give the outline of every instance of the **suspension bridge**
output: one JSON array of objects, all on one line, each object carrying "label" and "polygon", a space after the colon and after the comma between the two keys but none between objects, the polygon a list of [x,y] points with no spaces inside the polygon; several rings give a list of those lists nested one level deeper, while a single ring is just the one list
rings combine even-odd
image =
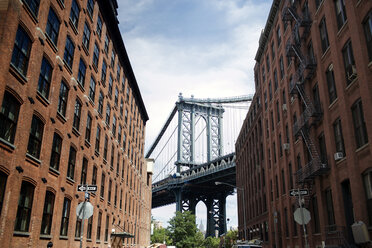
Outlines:
[{"label": "suspension bridge", "polygon": [[206,236],[214,236],[217,230],[220,235],[226,232],[226,197],[234,192],[234,188],[236,184],[235,142],[245,118],[253,95],[224,98],[210,98],[204,99],[192,98],[184,98],[180,92],[178,100],[154,142],[149,149],[145,157],[154,159],[154,171],[152,183],[152,208],[155,208],[176,203],[176,211],[191,211],[195,213],[196,206],[201,200],[207,206],[207,223]]}]

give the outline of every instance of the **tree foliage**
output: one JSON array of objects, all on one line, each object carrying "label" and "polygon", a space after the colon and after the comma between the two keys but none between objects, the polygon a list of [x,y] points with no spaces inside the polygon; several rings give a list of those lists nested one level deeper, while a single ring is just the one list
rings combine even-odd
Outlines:
[{"label": "tree foliage", "polygon": [[169,222],[169,228],[168,226],[169,235],[172,240],[172,244],[179,248],[203,248],[203,236],[197,228],[195,221],[195,216],[189,210],[184,212],[176,212],[176,214]]},{"label": "tree foliage", "polygon": [[164,240],[166,244],[170,244],[172,241],[169,236],[169,233],[167,229],[163,228],[154,228],[153,233],[151,236],[151,242],[152,244],[157,243],[164,243]]},{"label": "tree foliage", "polygon": [[232,230],[228,231],[225,237],[225,248],[231,248],[236,241],[238,237],[238,230]]},{"label": "tree foliage", "polygon": [[207,237],[203,242],[203,246],[206,248],[219,248],[220,240],[219,238],[213,237]]}]

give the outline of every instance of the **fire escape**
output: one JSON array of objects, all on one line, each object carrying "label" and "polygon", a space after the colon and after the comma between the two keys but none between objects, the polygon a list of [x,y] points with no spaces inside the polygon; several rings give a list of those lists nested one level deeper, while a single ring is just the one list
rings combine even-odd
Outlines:
[{"label": "fire escape", "polygon": [[289,90],[291,95],[297,95],[302,102],[304,111],[296,121],[293,126],[293,131],[295,136],[301,135],[310,155],[309,160],[310,162],[301,168],[296,173],[296,180],[297,184],[307,184],[310,190],[313,183],[313,179],[317,176],[325,174],[329,171],[329,167],[325,164],[322,163],[317,148],[314,144],[310,136],[310,127],[321,119],[322,114],[319,108],[315,107],[312,101],[305,91],[305,85],[314,75],[316,68],[316,62],[313,56],[309,56],[305,45],[305,49],[302,48],[302,43],[305,43],[308,36],[309,35],[312,22],[307,6],[304,7],[302,14],[298,14],[296,10],[296,5],[299,1],[289,1],[288,6],[283,8],[282,17],[283,21],[293,26],[291,36],[286,45],[286,55],[288,59],[292,59],[296,62],[295,65],[297,65],[296,72],[291,81]]}]

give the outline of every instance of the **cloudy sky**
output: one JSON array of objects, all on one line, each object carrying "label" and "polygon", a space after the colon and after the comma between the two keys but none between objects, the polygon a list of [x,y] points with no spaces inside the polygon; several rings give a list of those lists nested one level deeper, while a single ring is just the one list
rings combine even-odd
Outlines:
[{"label": "cloudy sky", "polygon": [[[272,1],[268,0],[118,0],[120,28],[129,57],[150,119],[146,126],[146,147],[151,145],[167,118],[177,99],[180,92],[186,97],[193,95],[198,98],[230,97],[254,93],[254,85],[253,68],[255,63],[254,59],[258,46],[258,41],[261,31],[265,25]],[[175,210],[174,205],[153,210],[153,217],[166,223]],[[229,196],[227,206],[227,217],[231,219],[230,225],[237,226],[236,207],[236,196]],[[200,203],[197,207],[198,225],[205,216],[205,207]],[[204,227],[207,225],[203,220]]]}]

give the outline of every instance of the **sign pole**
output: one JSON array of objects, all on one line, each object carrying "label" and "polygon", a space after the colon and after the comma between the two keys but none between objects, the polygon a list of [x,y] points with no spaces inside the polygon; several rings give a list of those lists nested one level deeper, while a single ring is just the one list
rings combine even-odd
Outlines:
[{"label": "sign pole", "polygon": [[84,222],[85,210],[85,206],[87,201],[89,197],[88,196],[89,192],[88,194],[88,185],[86,185],[85,190],[85,199],[82,207],[81,210],[83,212],[83,216],[82,220],[80,236],[80,248],[82,248],[83,239],[84,229]]},{"label": "sign pole", "polygon": [[304,221],[305,223],[304,219],[304,215],[302,205],[302,195],[300,193],[300,189],[298,189],[298,197],[300,209],[301,215],[302,223],[304,234],[305,244],[305,248],[306,248],[310,247],[308,246],[307,237],[306,227]]}]

